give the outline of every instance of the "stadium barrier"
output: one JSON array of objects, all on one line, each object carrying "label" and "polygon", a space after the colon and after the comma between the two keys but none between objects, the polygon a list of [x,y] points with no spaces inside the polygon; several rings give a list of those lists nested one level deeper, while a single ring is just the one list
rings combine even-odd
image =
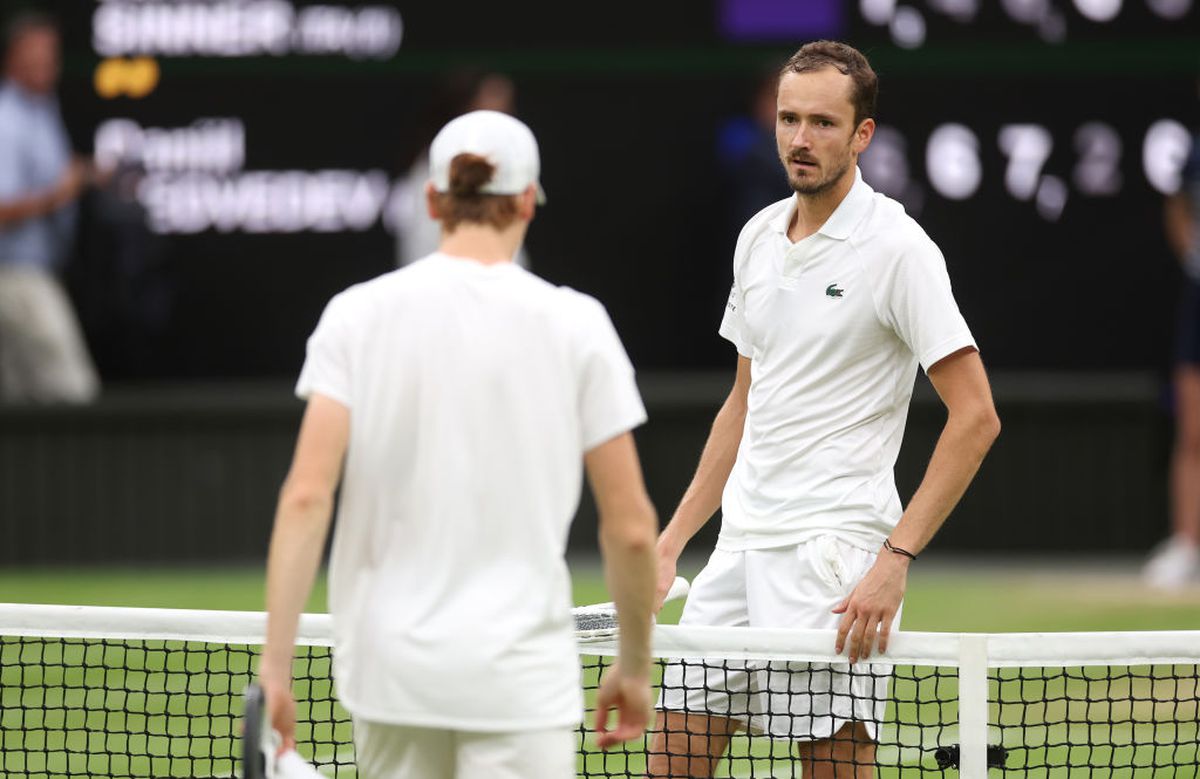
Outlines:
[{"label": "stadium barrier", "polygon": [[[233,386],[113,391],[93,406],[81,408],[0,407],[0,564],[26,564],[140,561],[223,561],[263,559],[277,493],[289,462],[302,407],[283,386]],[[1004,431],[962,503],[935,541],[934,550],[1073,552],[1142,551],[1166,531],[1166,469],[1171,423],[1159,403],[1160,387],[1154,376],[1138,374],[1080,375],[997,374],[992,379]],[[640,378],[651,421],[636,433],[652,499],[665,520],[688,483],[714,415],[729,388],[731,374],[647,374]],[[902,500],[915,490],[944,419],[944,410],[923,378],[917,388],[896,471]],[[595,549],[595,512],[586,494],[570,538],[573,550]],[[718,523],[712,522],[696,543],[710,543]]]}]

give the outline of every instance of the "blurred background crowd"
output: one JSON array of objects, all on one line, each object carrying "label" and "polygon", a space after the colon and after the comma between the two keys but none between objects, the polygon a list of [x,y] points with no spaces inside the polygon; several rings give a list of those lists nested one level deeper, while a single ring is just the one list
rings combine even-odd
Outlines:
[{"label": "blurred background crowd", "polygon": [[[1194,133],[1200,126],[1200,8],[1191,0],[682,0],[603,3],[464,4],[369,0],[342,3],[277,0],[0,0],[4,51],[0,125],[0,562],[251,556],[261,549],[298,408],[288,395],[308,336],[330,295],[430,252],[438,236],[421,203],[428,143],[447,118],[477,107],[517,113],[539,135],[547,202],[518,261],[550,281],[582,289],[605,302],[640,373],[652,420],[640,438],[660,512],[677,497],[735,364],[733,352],[717,333],[737,230],[758,209],[789,194],[773,143],[773,87],[777,65],[806,40],[836,37],[863,49],[880,75],[879,129],[861,167],[869,184],[902,202],[943,249],[958,298],[994,379],[1006,435],[939,544],[948,549],[1142,552],[1177,528],[1167,555],[1195,563],[1200,517],[1200,290]],[[919,392],[897,476],[905,493],[923,467],[939,424],[935,399]]]}]

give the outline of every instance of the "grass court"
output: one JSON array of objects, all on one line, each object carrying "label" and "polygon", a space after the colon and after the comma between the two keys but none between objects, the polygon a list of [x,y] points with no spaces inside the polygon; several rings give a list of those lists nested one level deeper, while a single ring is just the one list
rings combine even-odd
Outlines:
[{"label": "grass court", "polygon": [[[254,663],[252,648],[204,649],[168,641],[136,646],[113,643],[16,642],[4,638],[0,653],[0,764],[4,776],[233,776],[235,767],[240,694]],[[1143,667],[1132,669],[1075,669],[1038,678],[1003,670],[991,684],[992,718],[996,740],[1009,748],[1008,766],[1023,775],[1063,777],[1081,774],[1112,777],[1197,776],[1197,668]],[[1005,632],[1196,629],[1200,622],[1200,589],[1169,595],[1143,590],[1126,561],[1056,562],[1051,564],[923,559],[910,576],[903,626],[910,630]],[[0,602],[249,610],[262,609],[263,572],[258,566],[218,568],[31,568],[0,572]],[[894,705],[880,756],[880,776],[919,775],[919,767],[940,775],[933,753],[938,744],[956,737],[940,723],[953,721],[956,683],[925,669],[900,668],[893,686]],[[350,723],[333,699],[325,650],[305,650],[299,664],[316,680],[301,683],[300,737],[320,742],[349,742]],[[722,776],[793,776],[789,743],[739,738]],[[580,757],[581,776],[640,776],[644,758],[636,751]],[[586,559],[573,566],[574,601],[582,605],[608,599],[597,563]],[[353,777],[352,749],[332,746],[311,755],[332,776]],[[309,602],[310,611],[323,611],[323,583]],[[660,621],[676,622],[680,606],[665,608]],[[702,560],[681,568],[690,579]],[[1090,763],[1105,766],[1099,774],[1080,767]],[[585,671],[585,686],[594,685],[595,671]]]}]

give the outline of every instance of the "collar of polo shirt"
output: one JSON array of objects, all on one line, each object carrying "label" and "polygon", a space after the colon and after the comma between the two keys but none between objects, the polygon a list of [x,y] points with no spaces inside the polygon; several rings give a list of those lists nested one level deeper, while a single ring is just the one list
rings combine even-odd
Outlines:
[{"label": "collar of polo shirt", "polygon": [[[856,167],[854,184],[851,189],[818,231],[817,233],[836,240],[845,240],[850,236],[854,229],[865,216],[871,203],[872,190],[863,180],[860,169]],[[771,230],[786,237],[788,228],[797,208],[797,196],[793,196],[790,207],[769,223]]]}]

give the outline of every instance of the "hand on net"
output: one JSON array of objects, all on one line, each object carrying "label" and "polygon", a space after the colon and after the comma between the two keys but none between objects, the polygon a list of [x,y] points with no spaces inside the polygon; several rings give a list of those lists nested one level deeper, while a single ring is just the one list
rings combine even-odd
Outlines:
[{"label": "hand on net", "polygon": [[902,601],[906,586],[907,560],[891,555],[879,557],[848,597],[833,609],[833,613],[842,615],[837,632],[835,651],[840,653],[846,648],[851,664],[870,657],[877,637],[879,653],[886,652],[892,623]]}]

